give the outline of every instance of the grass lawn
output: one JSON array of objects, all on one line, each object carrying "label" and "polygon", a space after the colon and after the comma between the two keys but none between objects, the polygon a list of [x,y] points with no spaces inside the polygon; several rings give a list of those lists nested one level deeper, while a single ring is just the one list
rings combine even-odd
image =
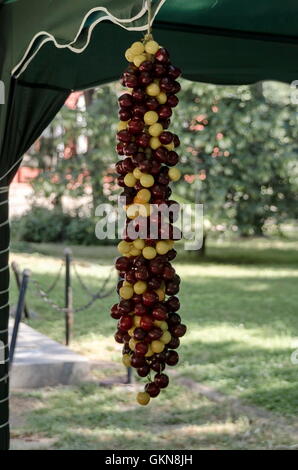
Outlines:
[{"label": "grass lawn", "polygon": [[[174,266],[182,278],[181,296],[181,314],[188,326],[188,333],[182,340],[180,365],[176,367],[177,377],[188,377],[248,403],[271,411],[274,417],[284,416],[289,426],[297,413],[298,399],[298,366],[291,363],[291,354],[297,348],[295,340],[298,335],[298,254],[297,241],[261,240],[210,243],[207,259],[202,262],[192,253],[181,252]],[[56,448],[235,448],[267,448],[296,443],[294,437],[271,424],[261,424],[256,421],[251,422],[247,416],[233,416],[229,408],[212,402],[177,384],[173,378],[171,387],[147,409],[138,409],[134,403],[133,392],[122,387],[99,388],[95,383],[78,387],[63,387],[15,395],[15,400],[32,400],[33,410],[26,419],[26,432],[36,432],[54,439]],[[97,360],[106,360],[115,363],[113,370],[100,370],[96,372],[98,378],[104,378],[109,374],[123,373],[120,348],[113,340],[114,322],[109,315],[109,306],[116,301],[116,293],[107,298],[99,301],[89,309],[76,315],[72,348]],[[17,245],[10,258],[32,270],[32,275],[45,287],[50,285],[60,264],[61,246],[31,245]],[[117,253],[113,247],[73,247],[79,272],[91,289],[96,291]],[[38,318],[30,320],[30,325],[57,340],[63,342],[64,332],[64,320],[61,314],[49,309],[31,287],[28,299],[29,308],[38,313]],[[84,304],[87,299],[78,282],[73,279],[75,306]],[[63,282],[51,295],[59,304],[63,303]],[[16,289],[12,281],[12,303],[16,302]],[[14,432],[22,434],[25,430],[19,424]],[[156,427],[156,433],[152,436],[151,427]]]}]

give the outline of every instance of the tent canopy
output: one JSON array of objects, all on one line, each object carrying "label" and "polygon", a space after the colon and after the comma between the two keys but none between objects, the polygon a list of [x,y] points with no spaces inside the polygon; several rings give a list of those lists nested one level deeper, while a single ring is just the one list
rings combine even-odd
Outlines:
[{"label": "tent canopy", "polygon": [[[0,0],[0,78],[5,86],[5,104],[0,105],[0,350],[4,344],[5,360],[0,363],[0,449],[7,449],[9,444],[8,383],[8,356],[9,280],[8,257],[9,250],[8,187],[20,163],[23,155],[54,117],[71,91],[92,87],[118,78],[126,64],[122,54],[134,39],[139,39],[147,27],[147,0]],[[182,68],[185,77],[194,80],[222,84],[252,83],[261,80],[272,79],[290,82],[298,78],[298,43],[297,0],[251,0],[247,3],[236,0],[152,0],[155,38],[170,50],[174,62]]]}]

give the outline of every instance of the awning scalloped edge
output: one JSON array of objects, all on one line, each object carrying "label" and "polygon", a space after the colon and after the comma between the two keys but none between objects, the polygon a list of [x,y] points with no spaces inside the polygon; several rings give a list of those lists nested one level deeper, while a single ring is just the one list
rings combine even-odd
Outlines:
[{"label": "awning scalloped edge", "polygon": [[[89,45],[92,35],[93,29],[101,22],[107,20],[129,31],[145,31],[148,26],[147,22],[141,26],[131,26],[125,25],[142,18],[145,14],[147,17],[147,1],[143,0],[143,4],[141,9],[138,14],[131,18],[125,19],[120,19],[111,14],[105,7],[95,7],[87,12],[83,19],[76,35],[69,43],[64,44],[60,44],[52,34],[46,31],[39,31],[32,39],[19,63],[13,68],[11,75],[18,79],[23,72],[24,72],[30,63],[44,44],[50,41],[58,48],[66,48],[75,53],[82,53]],[[100,12],[101,11],[105,13],[105,15],[99,18],[92,23],[88,29],[88,32],[86,40],[83,46],[79,48],[73,46],[80,35],[89,16],[96,12]],[[152,14],[151,25],[160,9],[167,0],[159,0]],[[46,36],[40,43],[34,53],[30,54],[30,51],[36,39],[41,36]]]}]

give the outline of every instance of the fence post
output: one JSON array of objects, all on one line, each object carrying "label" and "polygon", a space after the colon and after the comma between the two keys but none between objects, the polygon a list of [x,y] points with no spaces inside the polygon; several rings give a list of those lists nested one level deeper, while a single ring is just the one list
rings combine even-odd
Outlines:
[{"label": "fence post", "polygon": [[30,275],[30,270],[26,269],[23,272],[22,280],[20,286],[20,291],[17,306],[14,324],[11,341],[10,345],[9,364],[10,369],[13,362],[14,355],[17,339],[18,332],[23,310],[24,308],[26,292]]},{"label": "fence post", "polygon": [[[20,294],[21,282],[21,276],[18,264],[14,261],[11,264],[11,266],[15,276],[16,282],[16,283]],[[30,313],[28,308],[27,307],[26,302],[24,302],[24,315],[26,319],[30,319]]]},{"label": "fence post", "polygon": [[74,321],[73,314],[73,299],[71,283],[71,258],[72,252],[70,248],[65,248],[64,252],[65,258],[65,316],[65,342],[68,347],[71,340],[72,335],[73,319]]}]

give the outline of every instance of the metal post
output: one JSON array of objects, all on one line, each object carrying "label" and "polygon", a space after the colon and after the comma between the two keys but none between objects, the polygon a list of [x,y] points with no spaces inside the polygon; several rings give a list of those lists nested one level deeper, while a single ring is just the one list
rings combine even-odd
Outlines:
[{"label": "metal post", "polygon": [[73,315],[73,300],[71,282],[71,258],[72,252],[70,248],[66,248],[64,251],[65,259],[65,315],[65,342],[67,346],[70,344],[72,334],[73,320],[74,320]]},{"label": "metal post", "polygon": [[[14,261],[11,264],[11,266],[15,276],[16,282],[16,283],[20,294],[21,282],[21,275],[18,264]],[[28,308],[27,307],[26,302],[24,302],[24,315],[26,319],[30,319],[30,313]]]},{"label": "metal post", "polygon": [[134,380],[133,379],[132,369],[133,368],[129,367],[127,369],[127,377],[126,384],[132,384]]},{"label": "metal post", "polygon": [[26,292],[30,275],[30,270],[26,269],[23,272],[22,280],[20,286],[20,291],[17,306],[14,324],[12,336],[10,345],[9,364],[10,369],[13,362],[14,355],[17,339],[18,332],[23,310],[24,309],[25,299]]}]

